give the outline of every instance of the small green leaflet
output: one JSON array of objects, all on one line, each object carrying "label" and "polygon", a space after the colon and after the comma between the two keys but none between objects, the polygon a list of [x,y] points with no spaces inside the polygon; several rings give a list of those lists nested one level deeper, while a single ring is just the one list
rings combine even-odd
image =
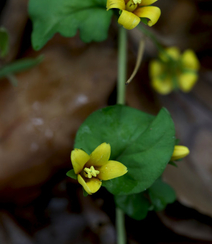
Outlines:
[{"label": "small green leaflet", "polygon": [[[67,176],[73,179],[77,180],[77,176],[74,171],[73,169],[71,170],[69,170],[66,174]],[[83,195],[84,197],[88,196],[88,194],[84,189],[83,187]]]},{"label": "small green leaflet", "polygon": [[175,192],[171,186],[164,182],[160,179],[157,179],[154,184],[148,189],[148,193],[150,198],[151,203],[153,204],[155,212],[156,211],[160,211],[164,210],[167,205],[168,204],[172,203],[176,200],[176,196]]},{"label": "small green leaflet", "polygon": [[77,179],[77,175],[75,174],[73,169],[71,170],[69,170],[66,174],[67,176],[71,178],[76,180]]},{"label": "small green leaflet", "polygon": [[11,75],[31,68],[40,63],[43,59],[43,58],[41,55],[40,57],[34,58],[28,58],[22,59],[15,61],[14,62],[4,66],[0,68],[0,79]]},{"label": "small green leaflet", "polygon": [[139,18],[141,19],[141,23],[142,21],[145,25],[149,25],[148,24],[149,19],[145,18]]},{"label": "small green leaflet", "polygon": [[15,75],[11,74],[9,74],[6,76],[12,85],[16,87],[17,85],[18,87],[18,81]]},{"label": "small green leaflet", "polygon": [[4,58],[7,54],[9,49],[9,37],[6,29],[2,27],[0,27],[0,57]]},{"label": "small green leaflet", "polygon": [[128,173],[121,177],[106,181],[103,181],[103,185],[114,195],[124,195],[142,192],[151,186],[154,182],[163,172],[173,153],[175,142],[175,130],[174,125],[169,113],[166,109],[162,109],[156,117],[142,112],[133,108],[121,105],[115,105],[98,110],[89,116],[80,127],[77,133],[74,147],[83,149],[89,154],[99,145],[104,142],[110,143],[112,152],[110,159],[119,161],[128,167]]},{"label": "small green leaflet", "polygon": [[84,189],[83,187],[83,196],[85,197],[89,195]]},{"label": "small green leaflet", "polygon": [[78,29],[80,32],[80,36],[83,42],[102,41],[106,39],[109,26],[112,15],[112,11],[106,11],[106,0],[62,0],[29,0],[29,7],[28,11],[33,24],[32,41],[33,48],[37,50],[41,49],[53,36],[55,33],[59,33],[63,36],[67,37],[71,37],[75,36]]},{"label": "small green leaflet", "polygon": [[176,163],[172,161],[170,161],[169,164],[175,167],[178,167]]},{"label": "small green leaflet", "polygon": [[128,195],[124,195],[118,196],[120,195],[115,195],[114,197],[116,205],[125,213],[130,217],[137,220],[141,220],[145,218],[147,215],[150,207],[150,203],[146,197],[145,198],[144,193],[139,193],[137,194]]}]

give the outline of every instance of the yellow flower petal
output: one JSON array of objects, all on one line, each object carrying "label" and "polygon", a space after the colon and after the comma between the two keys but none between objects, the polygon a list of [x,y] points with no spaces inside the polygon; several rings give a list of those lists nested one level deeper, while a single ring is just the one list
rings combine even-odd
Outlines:
[{"label": "yellow flower petal", "polygon": [[83,187],[86,192],[91,195],[92,194],[98,191],[102,184],[102,183],[99,179],[95,178],[88,179],[88,181],[86,178],[86,181],[83,179],[81,175],[78,175],[78,181]]},{"label": "yellow flower petal", "polygon": [[87,153],[80,149],[74,149],[71,153],[71,160],[75,174],[79,174],[82,170],[84,166],[88,161],[90,158],[90,157]]},{"label": "yellow flower petal", "polygon": [[163,95],[169,94],[173,89],[173,85],[170,79],[162,79],[164,80],[157,78],[153,78],[151,82],[152,87],[159,93]]},{"label": "yellow flower petal", "polygon": [[103,143],[100,145],[91,153],[89,161],[86,163],[86,167],[90,168],[92,166],[96,167],[101,166],[107,163],[110,157],[111,152],[111,148],[110,144],[106,143]]},{"label": "yellow flower petal", "polygon": [[125,1],[123,0],[107,0],[107,2],[106,6],[107,10],[115,8],[117,9],[124,10],[125,8]]},{"label": "yellow flower petal", "polygon": [[[165,51],[172,59],[177,60],[180,58],[180,50],[176,47],[169,47],[171,48],[167,48]],[[163,54],[165,53],[160,53],[159,58],[160,56],[160,59],[166,62],[167,61],[169,61],[167,56],[165,55]]]},{"label": "yellow flower petal", "polygon": [[125,11],[127,10],[123,10],[118,20],[118,23],[124,27],[126,29],[130,30],[136,27],[140,22],[140,18],[131,12]]},{"label": "yellow flower petal", "polygon": [[188,72],[186,73],[182,73],[178,78],[179,85],[181,90],[184,92],[188,92],[192,89],[196,82],[198,78],[198,77],[197,73],[193,72]]},{"label": "yellow flower petal", "polygon": [[169,47],[171,48],[167,48],[166,51],[172,58],[176,60],[179,59],[180,55],[180,51],[179,48],[175,47]]},{"label": "yellow flower petal", "polygon": [[152,62],[151,60],[149,67],[149,71],[151,78],[156,78],[161,75],[164,71],[164,66],[160,61],[154,60]]},{"label": "yellow flower petal", "polygon": [[195,70],[198,70],[200,66],[199,61],[196,56],[194,52],[191,50],[189,49],[185,51],[182,55],[182,60],[184,67]]},{"label": "yellow flower petal", "polygon": [[142,0],[142,2],[138,5],[141,6],[145,6],[150,5],[157,1],[158,0]]},{"label": "yellow flower petal", "polygon": [[182,146],[178,145],[174,147],[174,151],[172,157],[171,156],[171,161],[173,161],[183,158],[189,154],[190,152],[188,148],[184,146]]},{"label": "yellow flower petal", "polygon": [[127,167],[121,163],[117,161],[109,160],[108,163],[98,168],[98,170],[101,172],[98,174],[98,178],[102,180],[108,180],[119,177],[127,173]]},{"label": "yellow flower petal", "polygon": [[158,20],[161,14],[161,10],[157,7],[153,6],[149,6],[145,7],[141,7],[135,10],[133,13],[139,17],[143,18],[147,18],[149,19],[148,24],[149,26],[153,26]]}]

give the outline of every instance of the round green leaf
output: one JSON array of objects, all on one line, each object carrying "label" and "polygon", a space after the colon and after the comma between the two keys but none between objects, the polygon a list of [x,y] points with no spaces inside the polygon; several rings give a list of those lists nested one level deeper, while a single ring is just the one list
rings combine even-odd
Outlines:
[{"label": "round green leaf", "polygon": [[99,145],[104,142],[111,144],[111,159],[116,160],[126,165],[128,169],[128,173],[123,176],[107,181],[103,181],[103,185],[113,194],[125,195],[142,192],[152,185],[155,180],[161,175],[170,159],[174,149],[175,139],[175,132],[174,125],[169,113],[165,108],[161,110],[157,117],[147,114],[133,108],[121,105],[115,105],[98,110],[89,116],[80,127],[76,136],[75,148],[80,148],[84,150],[89,154]]},{"label": "round green leaf", "polygon": [[51,39],[55,33],[59,33],[66,37],[71,37],[75,36],[78,29],[80,32],[80,36],[83,42],[102,41],[106,39],[109,26],[112,15],[112,11],[106,11],[106,0],[88,0],[84,1],[74,0],[29,0],[29,14],[33,24],[32,41],[33,48],[37,50],[41,49],[45,45],[47,41]]},{"label": "round green leaf", "polygon": [[124,212],[130,217],[137,220],[141,220],[145,218],[146,217],[149,210],[150,204],[148,200],[143,194],[144,193],[138,193],[140,194],[124,195],[120,195],[122,196],[116,195],[114,196],[116,205]]}]

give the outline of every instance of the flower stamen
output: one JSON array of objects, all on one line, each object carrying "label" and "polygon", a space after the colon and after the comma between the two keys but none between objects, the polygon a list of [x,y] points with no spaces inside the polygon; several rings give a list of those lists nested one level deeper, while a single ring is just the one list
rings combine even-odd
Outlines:
[{"label": "flower stamen", "polygon": [[143,0],[133,0],[134,4],[140,4],[142,1]]},{"label": "flower stamen", "polygon": [[95,177],[100,173],[97,169],[96,171],[95,169],[92,165],[90,168],[86,168],[88,167],[84,168],[84,176],[88,178],[92,178],[92,176]]}]

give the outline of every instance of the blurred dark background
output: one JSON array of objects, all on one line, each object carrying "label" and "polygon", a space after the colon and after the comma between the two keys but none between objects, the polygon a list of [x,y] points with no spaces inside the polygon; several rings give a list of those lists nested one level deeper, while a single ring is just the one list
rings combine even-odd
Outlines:
[{"label": "blurred dark background", "polygon": [[[44,56],[44,61],[36,67],[16,75],[19,82],[17,87],[12,86],[7,79],[0,79],[0,244],[65,244],[116,243],[115,216],[113,197],[103,188],[91,197],[83,197],[81,186],[75,181],[66,177],[66,173],[71,167],[69,156],[73,147],[76,131],[85,118],[96,109],[116,103],[117,55],[117,25],[115,21],[111,24],[108,39],[101,43],[86,44],[81,42],[78,35],[72,38],[65,38],[56,34],[39,53],[32,50],[30,38],[32,27],[27,11],[28,0],[1,0],[0,5],[0,26],[7,28],[10,36],[10,51],[7,57],[0,61],[0,65],[8,64],[20,58]],[[168,166],[162,177],[177,191],[177,202],[168,206],[164,212],[150,212],[145,220],[135,221],[126,216],[126,227],[129,244],[146,243],[212,243],[212,93],[212,13],[211,0],[160,0],[155,4],[161,8],[162,15],[159,21],[151,30],[164,46],[178,46],[182,51],[189,48],[195,51],[201,64],[198,82],[190,94],[176,92],[166,96],[159,95],[152,90],[149,84],[148,65],[150,60],[157,56],[157,51],[151,40],[147,39],[142,65],[133,81],[127,88],[127,104],[134,107],[155,115],[163,105],[172,113],[180,143],[189,147],[192,153],[178,164],[178,168]],[[136,29],[129,32],[128,41],[128,75],[129,77],[135,65],[138,43],[143,34]]]}]

